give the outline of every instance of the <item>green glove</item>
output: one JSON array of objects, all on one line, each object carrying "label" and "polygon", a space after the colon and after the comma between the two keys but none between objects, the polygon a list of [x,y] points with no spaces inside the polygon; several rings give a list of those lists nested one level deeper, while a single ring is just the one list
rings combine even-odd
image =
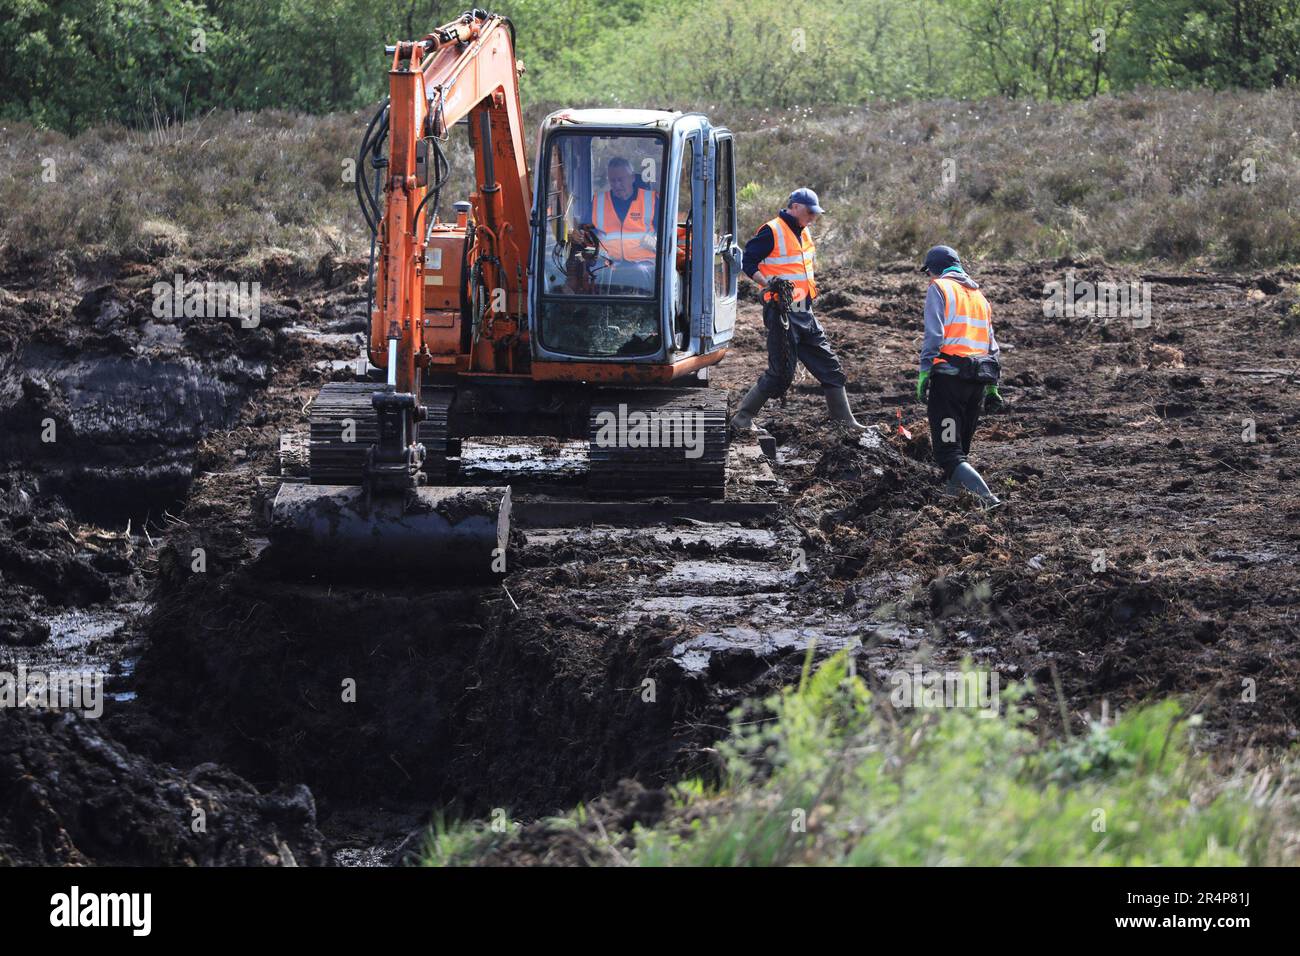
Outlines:
[{"label": "green glove", "polygon": [[985,390],[984,395],[984,407],[987,412],[996,412],[1002,409],[1004,405],[1004,401],[998,389],[997,385],[988,385]]},{"label": "green glove", "polygon": [[918,401],[925,402],[928,393],[929,381],[931,372],[927,370],[919,373],[916,389],[916,396]]}]

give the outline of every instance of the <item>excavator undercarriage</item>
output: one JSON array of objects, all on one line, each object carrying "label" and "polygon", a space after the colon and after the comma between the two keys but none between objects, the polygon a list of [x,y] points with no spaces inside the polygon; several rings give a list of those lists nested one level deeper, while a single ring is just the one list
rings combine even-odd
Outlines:
[{"label": "excavator undercarriage", "polygon": [[[587,493],[604,496],[692,498],[722,498],[725,490],[727,408],[725,395],[709,388],[584,388],[568,392],[553,387],[531,390],[533,397],[543,393],[551,405],[531,412],[512,411],[470,387],[462,392],[460,413],[452,419],[457,390],[447,387],[423,387],[421,394],[426,414],[419,424],[419,441],[425,450],[422,471],[429,485],[458,481],[461,440],[478,435],[546,436],[587,442],[588,462]],[[379,422],[370,400],[375,387],[366,383],[330,383],[321,390],[310,409],[309,482],[311,485],[364,485],[368,450],[378,440]]]}]

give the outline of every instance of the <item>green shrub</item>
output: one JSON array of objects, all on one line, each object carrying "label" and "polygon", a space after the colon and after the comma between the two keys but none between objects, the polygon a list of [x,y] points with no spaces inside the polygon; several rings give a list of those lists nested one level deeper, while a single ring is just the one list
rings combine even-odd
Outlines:
[{"label": "green shrub", "polygon": [[[639,865],[1229,865],[1295,862],[1293,794],[1233,776],[1219,777],[1189,747],[1190,722],[1172,700],[1130,711],[1114,723],[1094,724],[1085,736],[1044,742],[1025,727],[1032,715],[1018,686],[1005,690],[999,715],[961,709],[917,711],[904,716],[876,701],[860,677],[850,676],[842,653],[775,697],[738,712],[729,739],[720,746],[726,765],[725,783],[715,791],[694,780],[676,787],[677,808],[656,826],[605,837],[618,860]],[[442,835],[430,862],[453,864],[480,860],[487,850],[508,850],[511,841],[464,824]],[[555,821],[534,827],[558,832]],[[581,825],[571,815],[564,826]]]}]

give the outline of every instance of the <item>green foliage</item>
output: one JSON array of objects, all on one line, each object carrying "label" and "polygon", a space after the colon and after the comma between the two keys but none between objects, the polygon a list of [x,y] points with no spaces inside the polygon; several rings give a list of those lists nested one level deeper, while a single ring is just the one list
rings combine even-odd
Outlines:
[{"label": "green foliage", "polygon": [[1294,84],[1300,72],[1300,5],[1293,0],[1133,0],[1131,17],[1117,67],[1118,78],[1125,84],[1148,83],[1156,85],[1260,88]]},{"label": "green foliage", "polygon": [[167,118],[180,116],[218,82],[219,60],[232,42],[207,7],[191,0],[63,0],[54,4],[33,0],[0,0],[0,117],[31,119],[43,125],[71,131],[109,119],[129,119],[145,126],[156,116]]},{"label": "green foliage", "polygon": [[[1265,88],[1293,84],[1300,70],[1300,0],[664,0],[511,0],[498,8],[516,24],[526,100],[574,105],[669,106],[699,104],[778,109],[902,98],[1006,96],[1065,100],[1146,85]],[[144,126],[218,108],[326,111],[356,108],[383,96],[388,61],[383,44],[422,35],[461,13],[465,5],[437,0],[289,0],[271,5],[249,0],[0,0],[0,115],[73,132],[105,119]]]},{"label": "green foliage", "polygon": [[999,94],[1010,96],[1030,95],[1047,98],[1092,96],[1108,88],[1106,51],[1127,26],[1128,0],[966,0],[958,5],[960,18],[974,56],[975,74],[984,86]]},{"label": "green foliage", "polygon": [[448,821],[443,814],[436,814],[426,836],[420,855],[421,865],[433,867],[453,865],[460,860],[482,856],[503,845],[509,840],[509,829],[488,827],[476,828],[457,825]]},{"label": "green foliage", "polygon": [[[904,717],[877,705],[842,653],[805,676],[799,685],[736,715],[731,736],[721,747],[728,766],[723,791],[712,795],[697,783],[677,787],[679,807],[655,828],[634,828],[617,859],[639,865],[1234,865],[1284,862],[1292,858],[1293,794],[1240,779],[1218,777],[1190,750],[1187,721],[1173,701],[1133,710],[1114,723],[1094,724],[1084,737],[1044,742],[1027,728],[1034,713],[1023,703],[1024,688],[1007,690],[998,716],[964,709],[929,710]],[[483,844],[462,844],[463,854],[441,853],[430,861],[453,865],[481,858]],[[509,845],[495,841],[492,850],[509,852]]]},{"label": "green foliage", "polygon": [[215,56],[220,85],[206,90],[205,105],[253,109],[270,108],[320,112],[338,109],[352,109],[384,95],[389,58],[383,51],[384,43],[392,39],[385,27],[394,28],[401,5],[394,2],[362,4],[370,15],[358,15],[358,4],[344,0],[282,0],[272,6],[253,0],[231,0],[212,4],[224,29],[239,40],[226,46]]}]

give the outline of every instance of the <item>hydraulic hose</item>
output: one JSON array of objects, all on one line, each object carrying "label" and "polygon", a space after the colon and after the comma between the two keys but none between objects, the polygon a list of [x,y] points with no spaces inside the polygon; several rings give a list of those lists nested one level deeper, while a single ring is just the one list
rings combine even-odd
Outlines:
[{"label": "hydraulic hose", "polygon": [[[354,178],[354,186],[359,205],[371,233],[367,286],[368,316],[373,313],[376,247],[380,210],[377,197],[381,186],[381,170],[384,165],[380,153],[388,131],[388,112],[389,100],[385,98],[369,123],[362,138],[357,160],[357,169]],[[369,153],[374,171],[373,188],[365,169],[366,158]]]},{"label": "hydraulic hose", "polygon": [[370,191],[364,170],[364,166],[367,153],[382,140],[387,131],[387,121],[383,125],[383,133],[372,143],[372,134],[380,120],[386,116],[389,100],[385,98],[367,126],[363,136],[357,158],[357,167],[354,178],[354,189],[365,220],[372,233],[377,232],[379,215],[377,201]]},{"label": "hydraulic hose", "polygon": [[432,214],[436,217],[438,210],[441,190],[446,183],[450,173],[450,164],[446,157],[439,140],[433,137],[435,181],[429,185],[425,195],[416,209],[412,221],[412,229],[417,230],[420,214],[432,198],[433,202]]}]

